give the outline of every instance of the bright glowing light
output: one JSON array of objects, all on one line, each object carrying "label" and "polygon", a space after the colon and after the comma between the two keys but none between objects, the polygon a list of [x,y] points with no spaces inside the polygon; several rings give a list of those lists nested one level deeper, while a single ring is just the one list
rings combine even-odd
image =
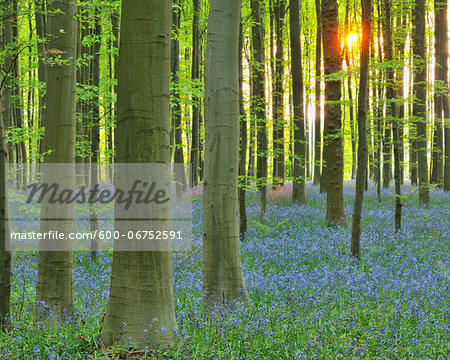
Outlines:
[{"label": "bright glowing light", "polygon": [[348,48],[351,49],[355,46],[357,45],[358,41],[358,34],[352,32],[348,34],[347,39]]}]

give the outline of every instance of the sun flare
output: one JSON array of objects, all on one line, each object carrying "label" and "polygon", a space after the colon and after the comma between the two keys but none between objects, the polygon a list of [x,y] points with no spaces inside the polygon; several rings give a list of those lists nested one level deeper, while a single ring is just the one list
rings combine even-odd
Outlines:
[{"label": "sun flare", "polygon": [[347,35],[347,40],[348,48],[351,49],[355,46],[357,45],[358,41],[358,34],[352,32]]}]

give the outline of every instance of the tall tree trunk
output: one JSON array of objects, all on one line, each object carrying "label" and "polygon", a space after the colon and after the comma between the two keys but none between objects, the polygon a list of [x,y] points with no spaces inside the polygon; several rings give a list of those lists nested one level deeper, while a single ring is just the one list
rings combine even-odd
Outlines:
[{"label": "tall tree trunk", "polygon": [[[6,55],[4,62],[4,66],[5,72],[3,82],[3,118],[5,131],[11,126],[13,125],[13,116],[11,96],[11,86],[14,68],[13,53],[12,47],[13,43],[12,30],[12,22],[10,17],[13,11],[11,4],[5,3],[3,5],[3,13],[7,15],[3,19],[4,34],[3,32],[4,48],[8,47],[8,52]],[[10,163],[14,163],[14,144],[11,142],[7,144],[8,158]]]},{"label": "tall tree trunk", "polygon": [[[404,88],[404,76],[405,72],[404,59],[405,43],[406,45],[407,34],[399,36],[400,38],[396,47],[397,49],[396,53],[398,57],[397,60],[401,62],[402,66],[398,69],[397,74],[397,78],[396,83],[398,87],[397,93],[398,101],[398,108],[397,121],[398,125],[397,129],[398,135],[396,141],[394,135],[394,142],[397,141],[399,145],[398,150],[399,154],[400,176],[400,181],[402,185],[404,182],[404,143],[403,145],[404,137],[405,109]],[[405,31],[407,24],[407,12],[403,9],[403,13],[400,20],[399,31]],[[395,162],[395,143],[394,145],[394,164]],[[395,169],[394,171],[394,178],[395,176]]]},{"label": "tall tree trunk", "polygon": [[[115,8],[111,15],[111,21],[113,37],[113,46],[116,52],[114,54],[114,77],[115,81],[114,88],[114,93],[117,97],[118,90],[118,86],[117,79],[119,58],[118,54],[119,46],[119,36],[120,10]],[[116,103],[114,107],[114,115],[112,118],[112,123],[109,129],[109,141],[112,150],[114,141],[113,142],[114,132],[114,126],[117,122],[117,98]],[[112,165],[115,161],[115,149],[111,153],[110,158],[110,162]],[[113,179],[113,166],[110,166],[110,178]]]},{"label": "tall tree trunk", "polygon": [[[377,89],[378,93],[377,96],[378,101],[376,121],[376,125],[377,129],[376,134],[376,176],[377,194],[377,198],[380,203],[381,200],[381,167],[382,163],[381,160],[382,140],[381,140],[383,109],[383,104],[382,100],[383,92],[383,87],[382,83],[383,77],[383,71],[381,68],[378,72],[378,77],[379,83]],[[383,58],[382,54],[381,31],[381,21],[379,18],[377,29],[378,51],[378,60],[381,64]],[[378,14],[381,18],[381,3],[379,2],[377,7],[378,9]]]},{"label": "tall tree trunk", "polygon": [[263,25],[262,21],[259,1],[252,0],[251,4],[254,23],[252,26],[252,39],[254,55],[252,66],[252,71],[254,75],[253,87],[254,92],[255,113],[257,133],[257,184],[260,196],[260,212],[261,216],[266,213],[267,193],[267,152],[268,150],[266,109],[265,90],[265,65],[264,61],[265,55],[264,44]]},{"label": "tall tree trunk", "polygon": [[[400,154],[399,149],[401,145],[398,141],[398,124],[396,104],[396,96],[394,86],[394,70],[392,66],[389,66],[386,71],[386,99],[388,103],[386,114],[386,123],[389,127],[392,124],[394,139],[393,138],[394,148],[395,184],[395,228],[397,232],[401,227],[401,212],[402,208],[401,197],[400,159]],[[385,58],[387,62],[392,62],[393,56],[391,10],[392,5],[391,0],[383,0],[384,34],[384,48]],[[390,172],[390,162],[389,166],[386,171]]]},{"label": "tall tree trunk", "polygon": [[[72,0],[65,0],[48,3],[48,33],[47,42],[48,48],[53,50],[47,53],[47,58],[51,58],[46,69],[46,110],[45,133],[43,141],[43,149],[46,154],[44,158],[44,163],[61,163],[70,164],[75,162],[76,96],[76,35],[76,7]],[[43,302],[51,308],[56,307],[58,312],[63,314],[65,310],[70,310],[73,304],[72,259],[72,251],[46,251],[55,244],[41,240],[38,258],[38,274],[36,288],[36,301]],[[41,232],[55,230],[66,234],[74,230],[72,221],[50,222],[44,219],[73,219],[73,205],[54,204],[50,205],[41,206]],[[59,186],[63,189],[74,189],[75,166],[66,165],[67,169],[66,174],[57,174]],[[46,166],[43,173],[43,183],[55,183],[55,174]],[[53,61],[59,64],[52,66]],[[44,309],[39,307],[38,312]],[[65,63],[59,63],[60,59]]]},{"label": "tall tree trunk", "polygon": [[[93,65],[92,72],[94,95],[92,100],[93,104],[93,116],[91,130],[91,151],[90,184],[91,188],[93,188],[99,183],[99,169],[98,164],[100,161],[100,61],[101,39],[101,34],[100,13],[96,7],[94,35],[95,39],[93,46]],[[94,233],[99,229],[98,217],[95,206],[91,203],[90,208],[90,231]],[[94,259],[99,248],[98,240],[94,237],[91,241],[91,257]]]},{"label": "tall tree trunk", "polygon": [[[13,17],[9,20],[13,23],[12,30],[12,38],[14,46],[13,85],[13,91],[14,105],[13,114],[14,122],[17,128],[24,129],[23,96],[20,85],[19,60],[19,49],[18,16],[18,0],[13,0]],[[18,181],[18,187],[26,190],[26,181],[28,176],[27,167],[27,154],[25,141],[23,140],[16,144],[17,163],[22,163],[22,171],[18,172],[19,176]]]},{"label": "tall tree trunk", "polygon": [[[191,147],[192,185],[194,186],[198,185],[199,171],[199,161],[200,155],[199,146],[200,142],[199,138],[200,128],[200,99],[193,95],[192,124],[192,143]],[[192,67],[191,72],[192,72],[191,76],[192,80],[198,80],[200,73],[200,58],[201,54],[200,49],[200,39],[199,16],[199,0],[193,0],[194,11],[193,24]]]},{"label": "tall tree trunk", "polygon": [[[355,124],[353,103],[352,84],[351,85],[352,79],[350,59],[350,48],[348,42],[348,35],[345,35],[344,39],[344,49],[345,59],[347,66],[348,71],[347,84],[347,88],[349,104],[350,126],[351,145],[352,155],[351,179],[354,179],[356,175],[356,141]],[[348,23],[349,13],[349,1],[347,0],[346,4],[345,17],[345,34],[350,34]]]},{"label": "tall tree trunk", "polygon": [[291,52],[292,92],[293,90],[294,124],[294,169],[293,174],[294,178],[293,183],[293,200],[302,203],[306,203],[305,182],[305,163],[306,159],[305,148],[305,132],[304,130],[305,124],[303,108],[303,82],[300,33],[299,6],[299,0],[290,0],[290,30]]},{"label": "tall tree trunk", "polygon": [[[340,99],[341,101],[341,80],[329,79],[325,83],[325,118],[324,141],[324,158],[326,167],[327,197],[327,208],[326,219],[328,224],[346,224],[343,200],[343,156],[342,135],[341,131],[342,125]],[[328,77],[341,71],[342,63],[340,55],[340,43],[338,33],[338,5],[336,0],[322,0],[322,27],[324,58],[324,64],[325,76]]]},{"label": "tall tree trunk", "polygon": [[424,204],[429,203],[428,169],[427,160],[427,142],[426,91],[426,72],[427,68],[426,64],[425,43],[425,0],[417,0],[415,9],[413,9],[413,17],[415,26],[413,29],[413,38],[414,44],[413,48],[414,56],[414,95],[416,99],[413,108],[413,115],[416,123],[417,133],[417,153],[418,167],[419,189],[419,203]]},{"label": "tall tree trunk", "polygon": [[211,0],[208,21],[208,29],[206,49],[205,82],[205,173],[203,193],[203,246],[204,250],[203,283],[207,303],[223,304],[225,301],[230,302],[238,298],[248,301],[243,278],[239,239],[238,196],[239,120],[239,84],[238,55],[240,8],[241,0]]},{"label": "tall tree trunk", "polygon": [[[383,188],[389,188],[391,180],[391,171],[392,167],[391,162],[392,143],[391,136],[392,121],[391,116],[395,116],[395,113],[390,113],[390,116],[385,116],[384,121],[383,151]],[[385,56],[385,60],[388,62],[392,62],[392,43],[390,11],[391,10],[386,8],[391,5],[388,2],[384,1],[381,5],[383,17],[383,48]],[[394,78],[392,66],[390,63],[386,72],[386,98],[388,99],[395,100],[395,95],[391,93],[387,94],[393,89],[393,84]],[[388,97],[392,95],[392,99]],[[389,115],[389,110],[387,110],[388,115]]]},{"label": "tall tree trunk", "polygon": [[367,83],[368,79],[368,72],[370,48],[371,26],[371,16],[372,8],[371,0],[362,0],[362,35],[360,69],[360,79],[358,99],[358,162],[356,176],[356,182],[355,197],[352,221],[352,230],[351,251],[353,257],[360,258],[360,253],[361,219],[367,170],[368,152],[366,128],[368,103],[367,99],[368,87]]},{"label": "tall tree trunk", "polygon": [[[143,163],[170,164],[170,141],[169,137],[170,111],[169,105],[171,28],[172,1],[144,0],[123,1],[120,39],[120,58],[118,68],[118,85],[117,124],[115,136],[116,164]],[[128,345],[127,341],[140,348],[149,347],[154,348],[158,343],[164,347],[172,345],[176,328],[173,297],[172,251],[114,251],[113,258],[109,301],[103,324],[101,339],[106,346],[119,342]],[[116,221],[116,230],[124,233],[129,230],[127,222]],[[158,174],[160,181],[170,181],[170,174]],[[120,207],[116,204],[116,217],[122,214]],[[147,208],[146,217],[151,217],[151,211]],[[115,180],[120,182],[122,178],[116,175]],[[142,176],[151,176],[146,171]],[[161,218],[168,214],[162,214]]]},{"label": "tall tree trunk", "polygon": [[181,101],[179,89],[179,78],[178,74],[179,70],[179,43],[180,13],[180,9],[178,8],[179,0],[174,0],[173,2],[174,6],[172,12],[172,29],[173,37],[171,41],[172,50],[171,53],[171,69],[173,85],[172,88],[172,96],[175,104],[172,107],[172,124],[174,136],[174,163],[180,165],[176,165],[175,176],[177,194],[183,193],[186,189],[186,178],[184,164],[184,159],[182,137],[182,124]]},{"label": "tall tree trunk", "polygon": [[274,19],[276,39],[276,47],[273,80],[274,85],[272,97],[273,97],[273,154],[274,158],[273,177],[274,185],[284,184],[285,176],[285,166],[284,125],[284,116],[283,85],[284,63],[283,38],[283,32],[285,12],[285,2],[282,0],[274,0]]},{"label": "tall tree trunk", "polygon": [[238,60],[239,68],[239,102],[240,128],[239,161],[239,188],[238,192],[239,202],[240,226],[239,232],[242,240],[244,240],[247,229],[246,197],[247,175],[246,169],[247,159],[247,122],[243,96],[243,58],[242,60],[243,45],[242,22],[240,22],[239,33],[239,62]]},{"label": "tall tree trunk", "polygon": [[432,174],[429,182],[443,186],[443,178],[444,162],[443,157],[444,153],[443,120],[443,104],[444,98],[448,92],[448,82],[447,78],[448,72],[448,39],[447,4],[437,0],[434,2],[435,18],[435,81],[437,86],[439,86],[439,90],[435,90],[434,98],[435,114],[435,130],[433,140],[432,165]]},{"label": "tall tree trunk", "polygon": [[315,109],[314,132],[314,157],[315,155],[314,164],[314,184],[319,184],[321,175],[321,155],[322,151],[321,144],[321,140],[322,136],[321,131],[321,60],[322,58],[321,53],[322,45],[321,30],[321,8],[320,0],[315,0],[317,28],[316,33],[316,47],[315,70]]},{"label": "tall tree trunk", "polygon": [[[38,80],[40,85],[38,95],[39,93],[39,121],[38,119],[39,128],[45,128],[45,124],[44,122],[46,117],[45,112],[46,97],[46,93],[43,89],[46,80],[44,60],[46,55],[46,45],[43,41],[38,41],[37,44],[38,60],[39,58],[38,69]],[[36,8],[35,12],[36,34],[39,39],[44,39],[46,32],[46,27],[45,6],[46,0],[36,0],[35,7]],[[38,148],[40,155],[42,154],[42,141],[39,141]]]},{"label": "tall tree trunk", "polygon": [[[12,260],[11,253],[8,249],[8,243],[10,240],[9,217],[9,213],[7,197],[7,185],[6,183],[8,167],[8,155],[4,131],[2,95],[3,88],[0,85],[0,333],[9,327],[9,321],[8,317],[11,313],[10,304],[12,276]],[[0,25],[0,51],[4,50],[2,27]],[[5,74],[0,77],[0,83],[4,83],[5,77],[10,75]]]}]

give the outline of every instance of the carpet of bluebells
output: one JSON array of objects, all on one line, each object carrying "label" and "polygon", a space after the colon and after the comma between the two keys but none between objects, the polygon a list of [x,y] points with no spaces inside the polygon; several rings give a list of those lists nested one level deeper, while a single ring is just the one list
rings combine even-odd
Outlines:
[{"label": "carpet of bluebells", "polygon": [[[248,193],[249,230],[241,245],[245,281],[253,306],[245,308],[236,304],[213,314],[204,311],[202,300],[201,198],[194,196],[194,245],[192,251],[174,253],[175,301],[179,329],[176,348],[166,350],[150,349],[135,358],[227,359],[450,359],[450,195],[436,188],[432,189],[430,206],[419,207],[417,189],[409,186],[403,187],[403,227],[400,233],[394,233],[394,201],[392,189],[383,189],[380,204],[372,185],[366,194],[363,216],[360,263],[350,259],[349,249],[354,192],[354,182],[347,182],[345,188],[345,208],[348,224],[347,228],[325,226],[326,196],[309,183],[307,187],[307,205],[292,204],[289,186],[270,192],[267,214],[263,219],[259,218],[259,206],[256,194]],[[0,337],[0,359],[90,359],[133,358],[132,351],[112,354],[111,349],[100,349],[97,338],[107,300],[112,253],[101,253],[94,263],[88,253],[76,253],[74,260],[74,283],[76,313],[59,329],[51,329],[33,321],[34,296],[37,273],[37,253],[14,253],[13,287],[12,300],[14,329]]]}]

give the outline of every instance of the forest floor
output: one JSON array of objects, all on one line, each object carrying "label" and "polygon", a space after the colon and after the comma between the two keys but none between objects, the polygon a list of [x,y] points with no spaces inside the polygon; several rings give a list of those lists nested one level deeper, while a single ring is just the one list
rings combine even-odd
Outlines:
[{"label": "forest floor", "polygon": [[400,232],[394,233],[394,198],[392,189],[383,189],[381,204],[377,200],[372,184],[366,195],[362,221],[361,260],[357,263],[349,257],[349,250],[354,192],[354,182],[347,182],[345,188],[345,207],[348,226],[335,228],[325,226],[326,194],[319,194],[317,186],[307,185],[307,205],[292,204],[289,187],[270,192],[267,213],[264,219],[259,219],[259,207],[256,194],[248,194],[249,227],[245,241],[241,244],[245,282],[253,305],[249,308],[236,307],[223,310],[220,316],[209,316],[203,310],[202,291],[201,203],[199,197],[194,197],[194,245],[191,251],[174,253],[175,303],[179,328],[177,349],[136,352],[107,349],[96,350],[98,334],[107,299],[112,255],[108,252],[100,253],[96,261],[91,261],[89,253],[76,253],[74,260],[74,284],[76,313],[63,327],[50,329],[32,322],[37,271],[37,253],[21,252],[14,254],[12,302],[14,330],[0,336],[0,358],[11,359],[154,359],[418,359],[450,359],[450,194],[434,188],[431,192],[431,204],[425,208],[418,205],[416,188],[404,186],[403,226]]}]

